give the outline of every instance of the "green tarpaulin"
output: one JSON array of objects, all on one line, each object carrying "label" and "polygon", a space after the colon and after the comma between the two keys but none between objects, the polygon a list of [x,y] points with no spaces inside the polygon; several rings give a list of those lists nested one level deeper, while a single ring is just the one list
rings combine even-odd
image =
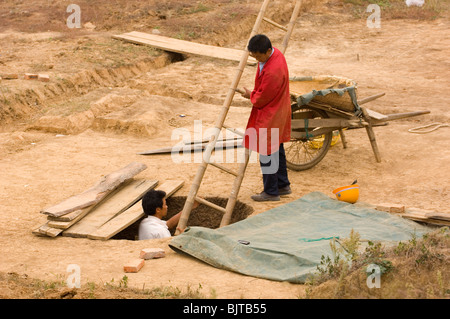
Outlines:
[{"label": "green tarpaulin", "polygon": [[316,271],[322,256],[332,256],[330,241],[333,237],[348,238],[352,229],[359,234],[361,239],[386,242],[406,241],[412,238],[412,233],[419,237],[429,231],[427,227],[391,214],[378,211],[365,204],[351,204],[335,200],[320,192],[313,192],[301,198],[238,222],[215,230],[203,227],[191,227],[171,240],[169,246],[176,251],[186,253],[216,267],[260,278],[304,284],[309,274]]}]

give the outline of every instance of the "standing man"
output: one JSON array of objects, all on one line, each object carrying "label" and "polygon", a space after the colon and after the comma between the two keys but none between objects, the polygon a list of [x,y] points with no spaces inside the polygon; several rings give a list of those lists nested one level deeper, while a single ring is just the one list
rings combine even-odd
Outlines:
[{"label": "standing man", "polygon": [[291,193],[290,184],[287,173],[285,151],[282,143],[290,141],[291,129],[291,103],[289,91],[289,75],[286,61],[284,55],[277,49],[272,47],[270,39],[266,35],[258,34],[251,38],[248,45],[248,52],[259,62],[253,92],[244,87],[245,92],[242,96],[249,99],[253,106],[248,122],[243,146],[260,154],[260,163],[263,177],[264,191],[250,197],[256,201],[280,201],[280,195],[286,195]]}]

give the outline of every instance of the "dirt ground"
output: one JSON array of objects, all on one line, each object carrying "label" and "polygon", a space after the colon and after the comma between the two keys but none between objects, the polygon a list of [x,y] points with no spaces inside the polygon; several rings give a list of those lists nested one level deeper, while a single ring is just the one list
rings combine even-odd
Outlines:
[{"label": "dirt ground", "polygon": [[[36,25],[38,30],[21,30],[18,26],[38,18],[48,1],[36,1],[35,9],[24,12],[23,4],[15,7],[11,18],[10,0],[0,6],[0,15],[10,18],[10,28],[3,24],[0,33],[0,73],[45,73],[50,75],[50,82],[2,79],[0,83],[1,128],[0,133],[0,272],[17,274],[49,281],[61,281],[67,277],[67,265],[80,265],[82,283],[103,283],[118,282],[124,277],[123,264],[130,259],[137,257],[141,249],[152,247],[164,248],[166,258],[149,261],[139,273],[127,274],[129,287],[171,286],[183,289],[202,286],[202,294],[219,298],[296,298],[304,296],[305,286],[254,278],[214,268],[197,260],[174,252],[168,246],[170,239],[141,241],[123,240],[100,241],[62,237],[48,238],[34,236],[30,231],[47,220],[40,210],[90,188],[101,177],[134,161],[145,163],[148,168],[137,177],[160,180],[181,179],[186,183],[176,195],[187,196],[199,164],[192,155],[190,161],[177,163],[168,155],[141,156],[138,152],[175,145],[181,140],[179,129],[185,128],[194,136],[194,120],[202,120],[204,138],[207,127],[213,127],[235,73],[237,63],[192,56],[179,56],[112,40],[112,33],[138,30],[151,33],[157,26],[162,35],[176,36],[176,23],[182,24],[189,10],[197,9],[198,23],[204,23],[217,12],[231,12],[234,1],[205,1],[208,10],[186,5],[183,15],[172,8],[147,9],[146,21],[136,14],[132,24],[125,20],[115,26],[113,18],[95,21],[96,14],[91,15],[92,24],[66,33],[57,22],[69,15],[64,11],[52,18],[53,27]],[[388,126],[374,128],[382,160],[381,164],[376,162],[365,130],[349,130],[346,134],[348,148],[344,149],[339,141],[318,165],[307,171],[288,171],[293,193],[279,202],[255,203],[249,197],[262,189],[260,169],[255,157],[250,161],[239,195],[239,200],[252,207],[257,214],[299,198],[310,192],[319,191],[333,197],[332,190],[358,180],[361,190],[359,201],[370,203],[394,203],[450,214],[449,126],[426,134],[412,134],[409,129],[436,122],[449,124],[450,120],[446,90],[450,85],[448,15],[432,20],[382,20],[380,29],[368,29],[365,18],[356,18],[347,12],[345,6],[329,5],[304,9],[292,35],[286,56],[291,76],[336,75],[357,81],[359,99],[385,91],[385,96],[367,105],[370,109],[385,114],[429,110],[430,114],[405,120],[392,121]],[[193,27],[191,35],[186,23],[185,39],[243,49],[254,20],[241,20],[241,25],[223,19],[224,25],[233,27],[201,32]],[[231,191],[232,179],[209,167],[198,195],[224,197]],[[226,120],[228,126],[244,130],[250,111],[249,103],[237,94]],[[256,67],[246,66],[240,86],[252,87]],[[264,27],[276,47],[282,41],[282,32]],[[245,7],[252,14],[258,7],[259,1],[248,1]],[[285,9],[273,15],[286,23]]]}]

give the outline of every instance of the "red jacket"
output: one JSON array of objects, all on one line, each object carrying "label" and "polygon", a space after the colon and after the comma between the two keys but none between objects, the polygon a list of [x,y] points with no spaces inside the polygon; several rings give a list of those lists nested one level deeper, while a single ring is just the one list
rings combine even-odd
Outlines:
[{"label": "red jacket", "polygon": [[258,65],[255,81],[255,89],[251,92],[250,99],[253,106],[248,122],[243,146],[262,155],[269,155],[278,150],[281,143],[290,141],[291,131],[291,103],[289,91],[289,76],[287,64],[284,56],[278,49],[274,48],[273,54],[266,62],[261,73]]}]

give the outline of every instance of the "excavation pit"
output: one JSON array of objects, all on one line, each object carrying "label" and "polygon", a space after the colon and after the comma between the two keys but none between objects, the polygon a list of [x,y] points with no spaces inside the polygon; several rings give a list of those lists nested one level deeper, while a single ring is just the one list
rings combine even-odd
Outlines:
[{"label": "excavation pit", "polygon": [[[200,204],[197,208],[192,210],[188,219],[187,226],[199,226],[214,229],[219,228],[222,219],[223,213],[217,210],[203,204]],[[245,219],[254,212],[252,207],[244,203],[237,201],[234,208],[230,222],[231,224]],[[167,220],[182,210],[184,206],[187,196],[172,196],[167,199],[166,202],[168,206]],[[142,218],[116,235],[111,239],[137,240],[139,225],[143,218]],[[225,207],[228,200],[228,198],[216,197],[205,197],[205,199],[221,207]]]}]

